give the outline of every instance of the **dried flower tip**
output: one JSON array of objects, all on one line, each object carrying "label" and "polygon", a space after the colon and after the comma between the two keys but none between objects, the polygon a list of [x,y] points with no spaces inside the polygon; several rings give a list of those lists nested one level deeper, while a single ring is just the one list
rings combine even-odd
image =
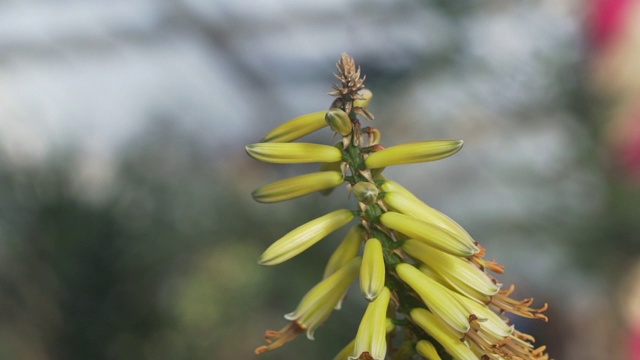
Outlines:
[{"label": "dried flower tip", "polygon": [[281,180],[261,186],[252,193],[254,200],[263,203],[271,203],[284,201],[292,199],[315,192],[335,187],[343,183],[343,173],[334,171],[327,171],[301,175]]},{"label": "dried flower tip", "polygon": [[353,125],[349,116],[346,112],[341,109],[337,108],[332,108],[327,112],[325,116],[325,120],[332,130],[338,133],[343,136],[345,136],[351,133]]},{"label": "dried flower tip", "polygon": [[383,225],[404,234],[409,237],[422,241],[435,248],[455,256],[468,257],[478,252],[478,248],[473,242],[459,236],[441,227],[414,218],[410,216],[394,212],[388,212],[381,215],[380,220]]},{"label": "dried flower tip", "polygon": [[381,241],[375,238],[371,238],[366,241],[363,254],[363,259],[360,271],[360,288],[362,293],[366,300],[370,302],[376,299],[384,287],[385,283],[385,266]]},{"label": "dried flower tip", "polygon": [[339,209],[308,222],[291,231],[275,242],[262,254],[259,260],[259,264],[264,265],[275,265],[283,262],[301,253],[322,239],[351,221],[354,216],[350,210],[344,209]]},{"label": "dried flower tip", "polygon": [[429,341],[425,340],[421,340],[416,343],[415,349],[418,354],[426,359],[431,360],[441,360],[441,358],[437,352],[436,347]]},{"label": "dried flower tip", "polygon": [[436,141],[415,142],[397,145],[389,147],[377,152],[371,153],[365,160],[365,165],[369,168],[380,168],[389,166],[433,161],[443,159],[456,153],[462,148],[463,140],[438,140]]},{"label": "dried flower tip", "polygon": [[358,182],[352,187],[352,191],[354,195],[358,200],[360,202],[368,206],[373,204],[376,202],[379,192],[379,191],[375,184],[368,182]]},{"label": "dried flower tip", "polygon": [[286,122],[278,126],[272,130],[261,139],[260,142],[289,142],[295,140],[327,126],[325,119],[324,120],[327,111],[321,111],[300,116]]},{"label": "dried flower tip", "polygon": [[[350,360],[364,359],[368,358],[374,360],[384,360],[387,352],[387,343],[386,339],[387,329],[387,321],[386,314],[390,299],[390,292],[388,288],[384,287],[375,301],[369,303],[361,321],[355,340],[353,356],[349,357]],[[362,354],[369,354],[364,356]]]},{"label": "dried flower tip", "polygon": [[332,163],[342,160],[342,154],[340,150],[333,146],[309,143],[258,143],[245,146],[248,155],[257,160],[265,162],[281,164],[314,163],[312,162]]},{"label": "dried flower tip", "polygon": [[436,315],[425,309],[420,308],[416,308],[410,311],[411,319],[421,328],[431,336],[444,347],[447,352],[457,360],[478,360],[478,358],[468,346],[461,339],[451,332],[447,328]]},{"label": "dried flower tip", "polygon": [[450,290],[417,269],[413,266],[405,263],[402,263],[396,266],[396,271],[400,279],[415,291],[420,297],[431,311],[438,315],[444,321],[455,330],[461,333],[465,333],[471,328],[468,320],[470,313],[459,301]]}]

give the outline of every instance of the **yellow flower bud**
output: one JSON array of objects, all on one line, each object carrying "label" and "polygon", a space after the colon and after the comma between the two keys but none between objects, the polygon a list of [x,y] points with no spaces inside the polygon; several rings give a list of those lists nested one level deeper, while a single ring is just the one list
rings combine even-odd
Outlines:
[{"label": "yellow flower bud", "polygon": [[348,360],[348,357],[353,353],[355,344],[355,339],[353,339],[350,343],[345,346],[333,359],[334,360]]},{"label": "yellow flower bud", "polygon": [[483,294],[489,296],[494,295],[499,292],[500,287],[494,283],[485,272],[466,259],[450,255],[434,248],[422,242],[410,238],[403,243],[402,248],[407,254],[420,261],[426,264],[437,273],[454,288],[468,296],[473,294],[467,294],[463,291],[468,286]]},{"label": "yellow flower bud", "polygon": [[275,265],[283,262],[299,254],[336,230],[345,225],[353,219],[354,215],[350,210],[340,209],[332,212],[308,222],[291,231],[275,242],[262,254],[259,260],[259,264],[264,265]]},{"label": "yellow flower bud", "polygon": [[373,94],[369,89],[365,88],[363,88],[357,92],[357,98],[353,102],[353,106],[358,107],[366,107],[370,102],[373,96]]},{"label": "yellow flower bud", "polygon": [[455,334],[451,333],[436,315],[425,309],[420,308],[416,308],[410,311],[411,319],[420,327],[442,345],[451,356],[457,360],[478,360],[478,358],[468,346]]},{"label": "yellow flower bud", "polygon": [[284,164],[309,163],[315,162],[330,163],[336,162],[342,160],[342,152],[334,146],[308,143],[256,143],[245,147],[247,154],[257,160],[271,163]]},{"label": "yellow flower bud", "polygon": [[379,191],[375,184],[368,182],[358,182],[352,187],[352,191],[355,197],[362,203],[366,205],[371,205],[376,202]]},{"label": "yellow flower bud", "polygon": [[369,168],[381,168],[393,165],[407,164],[433,161],[445,158],[454,154],[460,150],[463,144],[462,140],[437,140],[435,141],[415,142],[392,146],[376,152],[371,153],[365,160],[365,165]]},{"label": "yellow flower bud", "polygon": [[386,314],[390,299],[390,292],[388,288],[384,287],[377,299],[369,303],[362,319],[356,335],[353,355],[348,359],[355,360],[360,359],[362,354],[366,352],[369,353],[370,358],[374,360],[384,360],[386,355],[387,347],[386,335],[387,331],[387,321]]},{"label": "yellow flower bud", "polygon": [[455,234],[461,238],[467,239],[467,241],[474,242],[472,238],[465,229],[456,222],[446,215],[431,207],[423,202],[408,190],[396,182],[389,180],[385,180],[379,187],[386,193],[383,200],[390,207],[399,212],[413,217],[420,220],[437,225]]},{"label": "yellow flower bud", "polygon": [[324,119],[327,111],[321,111],[300,116],[286,122],[278,126],[272,130],[261,139],[260,142],[289,142],[295,140],[327,126],[327,124]]},{"label": "yellow flower bud", "polygon": [[371,238],[366,241],[363,254],[363,259],[360,271],[360,288],[362,293],[366,300],[371,302],[376,299],[384,287],[385,283],[385,265],[383,255],[383,251],[381,241],[375,238]]},{"label": "yellow flower bud", "polygon": [[451,291],[413,266],[405,263],[402,263],[396,266],[396,271],[401,280],[411,287],[420,297],[428,307],[432,311],[445,321],[449,325],[454,329],[462,333],[466,333],[470,328],[468,318],[471,313],[453,296]]},{"label": "yellow flower bud", "polygon": [[263,203],[273,203],[292,199],[315,192],[335,187],[339,185],[343,182],[343,176],[341,172],[330,171],[326,171],[296,176],[281,180],[261,186],[252,193],[253,198],[257,201]]},{"label": "yellow flower bud", "polygon": [[356,225],[350,229],[341,243],[335,250],[329,259],[326,266],[323,278],[325,278],[329,276],[357,255],[364,238],[365,233],[363,227],[360,225]]},{"label": "yellow flower bud", "polygon": [[428,360],[442,360],[438,353],[434,345],[429,341],[425,340],[421,340],[417,342],[415,348],[417,353],[421,356]]},{"label": "yellow flower bud", "polygon": [[333,310],[336,304],[341,298],[349,286],[356,278],[361,261],[361,258],[354,258],[333,274],[316,285],[305,295],[294,312],[285,315],[286,320],[296,321],[303,327],[307,329],[307,337],[313,340],[313,334],[316,328],[326,320]]},{"label": "yellow flower bud", "polygon": [[351,133],[353,126],[348,114],[342,110],[338,108],[332,108],[326,113],[325,118],[326,123],[331,127],[331,129],[343,136]]},{"label": "yellow flower bud", "polygon": [[409,237],[422,241],[435,248],[455,256],[468,257],[477,253],[479,249],[473,242],[459,236],[439,226],[416,219],[410,216],[401,214],[396,212],[388,212],[381,215],[380,220],[383,225],[404,234]]}]

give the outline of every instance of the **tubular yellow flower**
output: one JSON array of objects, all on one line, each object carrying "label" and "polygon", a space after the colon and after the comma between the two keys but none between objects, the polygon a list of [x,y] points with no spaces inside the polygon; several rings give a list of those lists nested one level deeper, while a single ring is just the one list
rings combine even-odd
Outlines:
[{"label": "tubular yellow flower", "polygon": [[487,274],[472,263],[466,259],[450,255],[434,248],[422,242],[410,238],[403,243],[402,248],[407,254],[429,266],[456,289],[465,289],[465,285],[470,287],[485,295],[494,295],[499,292],[500,287],[491,280]]},{"label": "tubular yellow flower", "polygon": [[308,338],[312,340],[315,329],[323,323],[331,313],[336,304],[340,299],[349,286],[356,278],[361,261],[359,257],[353,259],[343,267],[327,278],[323,280],[307,292],[294,312],[285,315],[285,318],[292,322],[279,331],[268,331],[265,336],[265,340],[270,344],[260,347],[255,350],[256,355],[279,347],[292,340],[301,333],[306,331]]},{"label": "tubular yellow flower", "polygon": [[354,216],[351,210],[339,209],[304,224],[291,231],[275,242],[262,254],[259,260],[259,264],[264,265],[275,265],[283,262],[301,253],[331,233],[350,222]]},{"label": "tubular yellow flower", "polygon": [[350,343],[345,346],[333,359],[334,360],[348,360],[348,357],[353,353],[355,344],[355,339],[353,339]]},{"label": "tubular yellow flower", "polygon": [[454,329],[462,333],[465,333],[471,328],[468,320],[470,313],[447,288],[420,271],[413,266],[405,263],[402,263],[396,266],[396,271],[401,280],[415,291],[429,308],[433,312],[441,318]]},{"label": "tubular yellow flower", "polygon": [[285,201],[309,194],[314,192],[333,188],[343,183],[344,178],[342,172],[330,171],[325,171],[301,175],[277,181],[261,186],[252,193],[254,200],[263,203],[271,203]]},{"label": "tubular yellow flower", "polygon": [[357,256],[358,252],[363,241],[365,233],[363,227],[360,225],[355,225],[347,233],[345,237],[338,247],[334,251],[327,263],[323,277],[324,278],[328,277],[352,259]]},{"label": "tubular yellow flower", "polygon": [[470,242],[474,242],[472,238],[463,227],[446,215],[431,207],[423,202],[408,190],[392,180],[386,180],[380,185],[381,189],[385,192],[384,199],[385,204],[397,211],[423,221],[435,224],[457,235],[458,237],[466,239]]},{"label": "tubular yellow flower", "polygon": [[410,216],[394,212],[388,212],[381,215],[380,220],[382,224],[392,229],[402,233],[412,238],[422,241],[435,248],[455,256],[468,257],[473,255],[479,251],[474,242],[466,238],[461,238],[455,234],[439,226],[416,219]]},{"label": "tubular yellow flower", "polygon": [[328,163],[336,162],[342,160],[342,154],[340,150],[333,146],[309,143],[258,143],[245,146],[248,155],[257,160],[271,163],[284,164],[309,163],[317,162]]},{"label": "tubular yellow flower", "polygon": [[435,347],[430,341],[425,340],[421,340],[417,342],[415,348],[417,353],[428,360],[441,360],[441,357],[439,356]]},{"label": "tubular yellow flower", "polygon": [[383,251],[381,241],[375,238],[371,238],[366,241],[364,249],[362,265],[360,271],[360,288],[362,293],[366,300],[370,302],[376,299],[384,287],[385,283],[385,265],[383,255]]},{"label": "tubular yellow flower", "polygon": [[471,326],[479,330],[481,330],[483,334],[488,336],[488,340],[491,340],[495,345],[501,342],[506,338],[512,335],[514,329],[513,325],[509,325],[501,316],[497,314],[484,304],[479,303],[463,296],[458,296],[459,300],[479,319]]},{"label": "tubular yellow flower", "polygon": [[[384,287],[377,299],[369,303],[361,321],[355,340],[353,356],[348,358],[352,360],[363,359],[384,360],[386,355],[387,349],[386,335],[387,331],[387,321],[386,314],[390,299],[390,292],[388,288]],[[361,356],[367,352],[370,357]]]},{"label": "tubular yellow flower", "polygon": [[365,159],[365,163],[368,168],[381,168],[389,166],[433,161],[445,158],[454,154],[460,150],[463,144],[463,140],[438,140],[434,141],[429,141],[408,143],[397,145],[372,153]]},{"label": "tubular yellow flower", "polygon": [[420,327],[441,344],[449,354],[453,356],[457,360],[478,360],[478,358],[469,347],[454,334],[450,332],[437,316],[425,309],[420,308],[416,308],[410,311],[411,319]]},{"label": "tubular yellow flower", "polygon": [[327,112],[325,116],[325,120],[332,130],[344,136],[350,134],[352,130],[353,126],[348,114],[341,109],[337,108],[332,108]]},{"label": "tubular yellow flower", "polygon": [[324,118],[327,111],[321,111],[300,116],[286,122],[278,126],[272,130],[261,139],[260,142],[290,142],[327,126]]}]

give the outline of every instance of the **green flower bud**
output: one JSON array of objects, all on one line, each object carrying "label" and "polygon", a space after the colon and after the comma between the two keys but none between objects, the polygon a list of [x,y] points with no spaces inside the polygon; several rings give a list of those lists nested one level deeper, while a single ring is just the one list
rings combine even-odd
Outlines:
[{"label": "green flower bud", "polygon": [[352,187],[352,191],[355,197],[362,203],[366,205],[371,205],[376,202],[379,191],[375,184],[368,182],[358,182]]},{"label": "green flower bud", "polygon": [[352,130],[353,125],[349,116],[349,115],[342,110],[338,108],[332,108],[326,113],[325,118],[326,123],[331,127],[331,129],[343,136],[350,134]]}]

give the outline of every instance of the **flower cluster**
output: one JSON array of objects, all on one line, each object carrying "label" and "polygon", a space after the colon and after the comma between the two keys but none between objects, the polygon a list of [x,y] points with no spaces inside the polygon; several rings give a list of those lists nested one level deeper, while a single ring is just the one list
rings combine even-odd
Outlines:
[{"label": "flower cluster", "polygon": [[[345,183],[357,201],[357,210],[338,209],[297,227],[269,246],[259,259],[261,265],[276,265],[296,256],[327,236],[357,219],[327,262],[323,279],[306,294],[293,312],[284,316],[291,322],[279,331],[267,331],[265,338],[267,344],[256,349],[256,355],[277,348],[305,332],[311,340],[314,332],[340,304],[349,286],[358,278],[361,292],[368,304],[355,337],[334,359],[383,360],[389,357],[408,359],[417,354],[427,359],[548,359],[544,345],[535,349],[532,337],[515,329],[504,313],[510,313],[529,318],[548,320],[542,313],[547,307],[532,308],[532,298],[520,301],[509,298],[514,286],[503,289],[491,273],[503,273],[503,267],[494,261],[484,259],[485,250],[454,220],[423,202],[401,185],[383,176],[384,167],[437,160],[456,154],[464,143],[459,140],[443,140],[409,143],[385,148],[380,143],[381,134],[377,128],[361,126],[359,118],[372,120],[373,116],[366,107],[372,97],[353,59],[344,53],[338,63],[338,78],[341,83],[329,94],[336,97],[328,110],[300,116],[273,129],[259,143],[246,146],[246,151],[251,157],[264,162],[283,164],[322,162],[319,172],[297,176],[262,186],[253,192],[254,200],[265,203],[284,201],[315,192],[329,193],[333,188]],[[334,146],[293,141],[327,126],[343,138]]]}]

